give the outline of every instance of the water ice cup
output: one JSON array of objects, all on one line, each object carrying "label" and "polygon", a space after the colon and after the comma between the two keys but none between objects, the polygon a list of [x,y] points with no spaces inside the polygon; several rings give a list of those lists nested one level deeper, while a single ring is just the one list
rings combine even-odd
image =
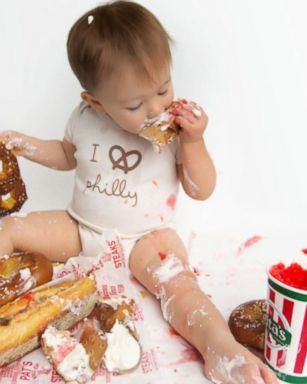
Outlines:
[{"label": "water ice cup", "polygon": [[283,282],[272,275],[272,266],[268,271],[268,313],[265,340],[264,358],[267,365],[271,367],[276,374],[281,383],[292,383],[307,384],[307,290],[294,287]]}]

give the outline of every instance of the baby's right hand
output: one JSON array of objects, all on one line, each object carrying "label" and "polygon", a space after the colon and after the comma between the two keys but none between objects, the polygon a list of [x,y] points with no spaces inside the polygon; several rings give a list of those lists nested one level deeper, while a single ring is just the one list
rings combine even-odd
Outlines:
[{"label": "baby's right hand", "polygon": [[23,156],[27,157],[31,156],[34,152],[35,151],[35,147],[27,140],[27,136],[20,133],[16,131],[3,131],[1,132],[0,133],[0,141],[4,142],[7,149],[12,151],[16,156]]}]

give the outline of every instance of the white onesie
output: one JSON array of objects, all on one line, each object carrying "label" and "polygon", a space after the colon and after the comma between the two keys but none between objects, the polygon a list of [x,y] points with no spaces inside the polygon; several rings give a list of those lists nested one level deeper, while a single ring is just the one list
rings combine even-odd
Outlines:
[{"label": "white onesie", "polygon": [[81,224],[99,233],[103,233],[107,229],[113,229],[123,236],[137,236],[168,225],[173,219],[179,184],[176,168],[176,159],[178,144],[177,140],[165,147],[159,154],[150,142],[136,135],[123,130],[117,125],[104,113],[99,114],[83,102],[73,111],[65,131],[65,139],[76,147],[75,157],[77,161],[74,190],[72,200],[69,205],[67,212]]}]

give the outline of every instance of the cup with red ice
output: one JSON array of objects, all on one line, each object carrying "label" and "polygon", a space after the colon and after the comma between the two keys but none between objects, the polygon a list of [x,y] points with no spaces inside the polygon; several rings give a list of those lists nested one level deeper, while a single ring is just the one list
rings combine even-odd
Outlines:
[{"label": "cup with red ice", "polygon": [[264,355],[266,363],[274,370],[280,382],[285,383],[307,383],[307,270],[297,263],[293,263],[286,267],[283,263],[279,263],[270,267],[268,271],[268,314],[265,341],[265,346]]}]

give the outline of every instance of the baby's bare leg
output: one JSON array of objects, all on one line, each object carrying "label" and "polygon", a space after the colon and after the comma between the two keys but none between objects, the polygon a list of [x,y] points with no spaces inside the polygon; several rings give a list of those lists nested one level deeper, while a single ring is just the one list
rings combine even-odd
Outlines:
[{"label": "baby's bare leg", "polygon": [[[187,253],[183,244],[175,231],[168,229],[162,229],[145,236],[137,242],[130,255],[130,269],[134,276],[152,293],[161,301],[161,305],[164,316],[176,330],[180,334],[199,350],[205,361],[205,373],[208,378],[218,380],[222,383],[247,383],[251,384],[272,383],[278,383],[272,373],[264,366],[262,362],[235,341],[230,332],[227,323],[207,296],[200,288],[194,275],[189,266]],[[228,372],[223,371],[228,361],[228,367],[234,366],[232,370]]]},{"label": "baby's bare leg", "polygon": [[78,229],[78,224],[70,217],[66,211],[43,211],[31,213],[25,216],[8,216],[0,220],[0,255],[10,255],[14,252],[19,252],[23,251],[32,252],[38,252],[43,254],[52,261],[66,261],[69,257],[78,255],[81,250],[81,246]]}]

